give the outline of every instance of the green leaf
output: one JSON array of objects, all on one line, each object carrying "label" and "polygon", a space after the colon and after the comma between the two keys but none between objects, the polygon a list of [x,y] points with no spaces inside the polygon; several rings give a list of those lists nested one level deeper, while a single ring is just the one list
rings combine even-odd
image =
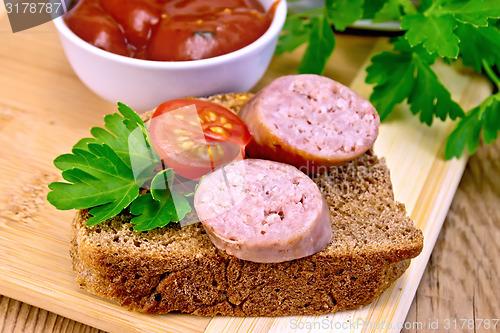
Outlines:
[{"label": "green leaf", "polygon": [[456,128],[450,134],[446,142],[445,153],[445,158],[449,159],[454,156],[461,157],[466,145],[467,145],[471,154],[477,149],[479,137],[479,133],[481,128],[481,122],[478,116],[479,114],[479,108],[475,108],[464,118],[460,120]]},{"label": "green leaf", "polygon": [[414,4],[409,0],[386,0],[383,4],[383,5],[373,17],[373,21],[374,23],[391,21],[396,20],[400,21],[404,14],[417,14],[417,10]]},{"label": "green leaf", "polygon": [[183,195],[171,190],[174,180],[174,172],[170,169],[166,169],[156,175],[153,179],[151,185],[151,190],[149,193],[142,195],[134,201],[130,207],[130,213],[136,216],[130,220],[134,226],[134,230],[141,231],[145,231],[164,226],[171,222],[177,222],[184,218],[187,213],[191,211],[191,207],[188,201]]},{"label": "green leaf", "polygon": [[[147,132],[145,125],[141,118],[129,107],[122,103],[118,103],[118,109],[123,116],[117,113],[106,115],[104,119],[106,129],[99,127],[92,127],[91,132],[93,138],[85,138],[79,141],[73,148],[87,150],[88,144],[93,143],[105,144],[115,151],[125,164],[132,168],[131,158],[137,160],[144,159],[153,166],[161,162],[154,152],[150,149],[146,134]],[[129,142],[131,133],[133,133],[133,139],[135,143],[138,139],[139,131],[133,132],[138,128],[146,138],[145,144],[140,147],[136,145],[132,151]],[[64,167],[63,165],[55,165],[59,168]]]},{"label": "green leaf", "polygon": [[421,13],[417,14],[404,16],[401,23],[402,28],[407,31],[405,37],[412,47],[421,44],[430,54],[437,53],[440,57],[456,58],[459,53],[459,39],[454,33],[457,24],[452,14],[435,15]]},{"label": "green leaf", "polygon": [[144,129],[140,127],[136,127],[130,134],[128,138],[129,159],[137,184],[141,186],[152,177],[155,168],[161,165],[161,160],[156,153],[150,146],[148,138],[149,136],[149,132],[144,133]]},{"label": "green leaf", "polygon": [[481,124],[479,117],[480,111],[479,106],[469,112],[467,116],[459,121],[455,129],[450,134],[447,140],[445,151],[445,158],[450,159],[455,156],[458,158],[462,155],[467,144],[470,153],[473,153],[477,149]]},{"label": "green leaf", "polygon": [[498,133],[500,130],[500,93],[498,93],[485,100],[482,104],[482,108],[483,114],[482,121],[484,129],[483,134],[484,139],[487,144],[490,144],[498,138]]},{"label": "green leaf", "polygon": [[443,120],[448,116],[453,119],[463,116],[463,111],[458,104],[453,101],[450,94],[440,81],[430,66],[435,60],[420,47],[412,48],[402,39],[400,39],[393,45],[400,53],[384,52],[372,57],[372,63],[367,69],[366,83],[375,84],[370,100],[378,111],[381,119],[384,120],[392,111],[395,105],[400,103],[407,99],[413,114],[420,114],[420,120],[430,125],[436,116]]},{"label": "green leaf", "polygon": [[[104,144],[110,147],[120,158],[125,164],[133,170],[136,181],[139,186],[152,177],[152,172],[157,165],[161,164],[161,160],[150,146],[149,134],[142,119],[129,107],[122,103],[118,103],[118,110],[122,113],[123,117],[116,113],[104,116],[105,125],[106,129],[99,127],[94,127],[90,130],[94,138],[85,138],[79,141],[72,149],[88,150],[88,145],[92,143]],[[54,160],[55,166],[62,170],[72,167],[71,162],[66,164],[58,159]]]},{"label": "green leaf", "polygon": [[412,59],[411,54],[397,54],[389,52],[382,52],[381,54],[375,55],[372,59],[372,63],[367,69],[367,74],[366,82],[370,84],[376,84],[370,98],[370,100],[379,113],[381,121],[383,120],[392,112],[395,105],[404,101],[412,90],[414,85]]},{"label": "green leaf", "polygon": [[416,14],[418,13],[417,6],[412,0],[397,0],[402,9],[403,13],[406,14]]},{"label": "green leaf", "polygon": [[385,22],[394,20],[398,20],[401,18],[402,14],[401,10],[400,1],[398,0],[390,0],[385,2],[380,10],[374,15],[373,22],[376,23]]},{"label": "green leaf", "polygon": [[383,6],[384,6],[385,2],[386,1],[374,0],[365,0],[363,3],[363,19],[373,19],[378,11],[380,11]]},{"label": "green leaf", "polygon": [[452,13],[456,19],[464,23],[468,23],[477,26],[488,26],[488,18],[496,18],[500,17],[500,1],[496,0],[453,0],[455,1],[450,1],[444,4],[442,11]]},{"label": "green leaf", "polygon": [[363,0],[326,0],[325,3],[328,18],[332,21],[336,30],[341,31],[345,30],[348,25],[350,25],[359,19],[363,18]]},{"label": "green leaf", "polygon": [[299,73],[321,74],[323,71],[329,58],[333,51],[335,44],[335,38],[330,23],[325,15],[324,15],[311,18],[312,30],[309,40],[309,44],[305,52],[298,69]]},{"label": "green leaf", "polygon": [[420,113],[420,121],[425,123],[431,125],[435,116],[444,121],[448,115],[452,119],[464,116],[464,112],[458,104],[452,100],[449,92],[442,84],[432,69],[425,62],[421,61],[419,57],[414,57],[413,61],[416,73],[414,88],[408,97],[411,113],[416,114]]},{"label": "green leaf", "polygon": [[309,18],[298,15],[289,15],[287,18],[279,38],[275,54],[282,54],[286,52],[290,52],[294,50],[299,46],[305,43],[309,40],[310,35],[312,26],[311,26]]},{"label": "green leaf", "polygon": [[476,27],[481,26],[487,27],[489,18],[499,19],[500,15],[500,1],[496,0],[436,0],[429,6],[421,6],[425,8],[420,14],[410,15],[406,15],[402,20],[402,29],[407,30],[405,37],[413,47],[414,46],[421,44],[431,53],[437,52],[441,57],[456,58],[459,53],[459,48],[458,44],[460,40],[455,31],[459,23],[467,23]]},{"label": "green leaf", "polygon": [[500,30],[492,25],[487,27],[476,27],[470,24],[459,23],[456,32],[460,40],[460,52],[464,65],[470,65],[475,70],[479,72],[482,70],[482,61],[484,60],[491,66],[495,66],[500,67]]},{"label": "green leaf", "polygon": [[436,54],[429,54],[422,45],[415,46],[411,46],[405,38],[399,37],[393,41],[393,46],[395,51],[400,51],[401,53],[405,53],[414,54],[423,61],[429,65],[431,65],[434,63],[437,56]]},{"label": "green leaf", "polygon": [[467,115],[458,122],[455,128],[450,134],[447,139],[445,150],[445,158],[450,159],[454,157],[461,157],[466,147],[471,155],[476,151],[479,144],[479,139],[481,131],[483,131],[483,136],[487,144],[489,144],[498,138],[498,134],[500,130],[500,92],[489,97],[478,106],[467,113]]},{"label": "green leaf", "polygon": [[62,154],[54,160],[54,165],[62,171],[62,178],[68,182],[54,182],[49,185],[50,191],[47,196],[48,201],[58,209],[88,209],[92,217],[87,221],[87,225],[94,225],[117,215],[132,203],[139,195],[139,188],[153,178],[155,166],[161,165],[161,161],[149,144],[149,133],[140,117],[126,105],[119,103],[118,109],[122,115],[116,113],[105,116],[105,128],[95,127],[91,129],[92,138],[85,138],[76,143],[71,154]]},{"label": "green leaf", "polygon": [[[436,5],[436,3],[439,1],[433,0],[421,0],[420,2],[419,0],[418,11],[420,12],[424,12],[428,10],[431,6]],[[441,2],[440,0],[439,2]]]},{"label": "green leaf", "polygon": [[49,184],[48,201],[58,209],[64,210],[71,209],[82,209],[94,207],[89,211],[94,216],[88,221],[89,225],[96,224],[116,215],[129,205],[139,194],[139,187],[136,182],[132,171],[110,147],[104,144],[89,143],[86,150],[74,149],[72,154],[62,155],[55,160],[74,166],[63,171],[63,178],[72,183],[56,182]]},{"label": "green leaf", "polygon": [[130,131],[134,130],[137,126],[139,126],[145,129],[145,125],[143,121],[139,115],[133,111],[130,107],[123,103],[119,102],[117,103],[118,107],[118,111],[123,115],[125,124]]}]

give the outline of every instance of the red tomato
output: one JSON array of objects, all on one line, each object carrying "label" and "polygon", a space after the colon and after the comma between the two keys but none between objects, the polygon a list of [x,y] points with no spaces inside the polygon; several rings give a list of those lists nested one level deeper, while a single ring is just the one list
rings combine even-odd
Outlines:
[{"label": "red tomato", "polygon": [[108,14],[104,10],[98,3],[89,1],[81,1],[65,15],[65,21],[68,26],[74,33],[87,42],[95,46],[110,52],[126,56],[130,56],[123,32],[116,24],[112,17]]},{"label": "red tomato", "polygon": [[[264,34],[270,24],[272,16],[266,15],[260,4],[256,1],[248,2],[241,0],[191,0],[187,1],[167,2],[164,7],[165,12],[170,14],[162,20],[151,37],[148,49],[148,58],[159,61],[183,61],[209,58],[229,53],[250,44]],[[262,9],[258,10],[252,8]]]},{"label": "red tomato", "polygon": [[161,61],[182,61],[195,60],[213,57],[231,52],[250,44],[264,34],[271,23],[277,1],[267,14],[258,0],[89,0],[80,0],[77,5],[65,15],[65,20],[69,28],[77,35],[86,41],[105,50],[122,55],[143,59]]},{"label": "red tomato", "polygon": [[149,127],[153,144],[157,152],[167,166],[183,177],[191,179],[198,179],[205,174],[219,166],[240,158],[244,157],[245,146],[250,142],[251,136],[245,123],[231,111],[217,104],[200,100],[176,99],[160,104],[153,115]]},{"label": "red tomato", "polygon": [[108,12],[123,30],[126,41],[129,46],[133,46],[133,52],[132,57],[140,58],[144,58],[144,54],[154,27],[160,21],[160,12],[153,2],[146,0],[100,0],[103,9]]}]

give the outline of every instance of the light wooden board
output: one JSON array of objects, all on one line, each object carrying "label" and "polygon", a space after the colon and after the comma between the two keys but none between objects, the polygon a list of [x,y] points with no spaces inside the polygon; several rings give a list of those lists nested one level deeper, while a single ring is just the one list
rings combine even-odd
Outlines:
[{"label": "light wooden board", "polygon": [[[213,319],[208,326],[206,332],[289,332],[399,332],[403,326],[406,316],[460,180],[467,161],[465,156],[459,160],[443,161],[444,140],[453,126],[451,121],[437,122],[431,127],[421,124],[416,117],[411,116],[407,105],[401,105],[389,119],[383,123],[374,149],[377,154],[386,158],[390,170],[396,199],[404,203],[410,216],[424,233],[424,248],[421,254],[413,260],[408,271],[382,295],[370,305],[357,310],[317,316],[305,316],[274,318],[236,318],[218,317]],[[476,105],[490,92],[489,87],[481,78],[464,74],[461,68],[438,64],[435,69],[455,98],[466,109]],[[372,89],[364,83],[366,72],[362,69],[351,84],[351,88],[367,98],[370,94]],[[386,47],[386,42],[382,41],[376,45],[373,52],[377,53]]]},{"label": "light wooden board", "polygon": [[[441,158],[444,138],[451,124],[445,123],[430,128],[420,124],[402,108],[383,126],[375,148],[378,154],[386,157],[392,174],[396,198],[406,204],[411,216],[424,231],[425,245],[423,253],[415,260],[405,275],[375,302],[360,310],[320,316],[273,318],[204,318],[178,314],[154,316],[128,312],[115,304],[81,291],[75,283],[68,254],[69,224],[73,212],[58,212],[45,202],[46,184],[58,178],[57,173],[51,162],[54,157],[68,150],[77,139],[87,134],[89,126],[100,125],[103,114],[113,111],[114,106],[97,98],[78,81],[68,67],[51,27],[40,27],[35,34],[21,33],[27,44],[17,47],[24,51],[12,55],[7,48],[0,48],[0,145],[2,152],[0,172],[0,294],[5,295],[111,332],[200,332],[204,330],[211,332],[284,332],[294,330],[294,325],[307,327],[326,323],[324,331],[338,331],[337,325],[362,319],[373,324],[358,325],[355,331],[366,332],[372,331],[377,323],[403,321],[405,317],[464,168],[465,159],[445,163]],[[476,104],[489,92],[489,86],[477,77],[468,76],[444,66],[438,66],[437,70],[446,78],[445,82],[457,100],[466,108]],[[286,66],[288,58],[276,59],[261,85],[278,75],[289,73],[292,68]],[[358,74],[350,86],[364,96],[369,96],[370,88],[364,84],[364,70],[357,70]],[[15,36],[7,36],[8,26],[1,24],[0,37],[8,45]]]}]

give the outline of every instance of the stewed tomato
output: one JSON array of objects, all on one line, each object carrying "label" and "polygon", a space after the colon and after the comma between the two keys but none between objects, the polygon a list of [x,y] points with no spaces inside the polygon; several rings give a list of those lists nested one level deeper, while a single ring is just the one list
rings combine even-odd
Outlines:
[{"label": "stewed tomato", "polygon": [[130,57],[158,61],[185,61],[209,58],[235,51],[250,44],[263,35],[270,25],[279,0],[266,12],[258,0],[82,0],[64,16],[66,24],[73,32],[88,43],[113,53]]},{"label": "stewed tomato", "polygon": [[125,56],[129,56],[130,52],[124,36],[123,32],[112,17],[103,9],[99,2],[95,1],[81,1],[71,10],[65,16],[65,21],[69,28],[85,41],[95,46],[110,52]]},{"label": "stewed tomato", "polygon": [[197,179],[217,167],[239,158],[243,158],[245,153],[245,146],[251,141],[251,136],[245,123],[235,114],[229,110],[217,104],[206,101],[186,99],[176,99],[161,104],[154,112],[149,127],[153,144],[157,152],[167,167],[173,168],[175,172],[186,178]]}]

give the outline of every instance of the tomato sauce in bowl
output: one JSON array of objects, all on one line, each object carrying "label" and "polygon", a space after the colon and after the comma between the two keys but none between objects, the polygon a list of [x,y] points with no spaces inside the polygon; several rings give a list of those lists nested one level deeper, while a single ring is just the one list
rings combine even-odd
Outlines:
[{"label": "tomato sauce in bowl", "polygon": [[64,19],[68,27],[78,36],[92,45],[116,54],[141,59],[159,61],[184,61],[210,58],[236,51],[250,44],[262,36],[269,27],[278,1],[266,12],[257,0],[82,0],[65,15]]}]

